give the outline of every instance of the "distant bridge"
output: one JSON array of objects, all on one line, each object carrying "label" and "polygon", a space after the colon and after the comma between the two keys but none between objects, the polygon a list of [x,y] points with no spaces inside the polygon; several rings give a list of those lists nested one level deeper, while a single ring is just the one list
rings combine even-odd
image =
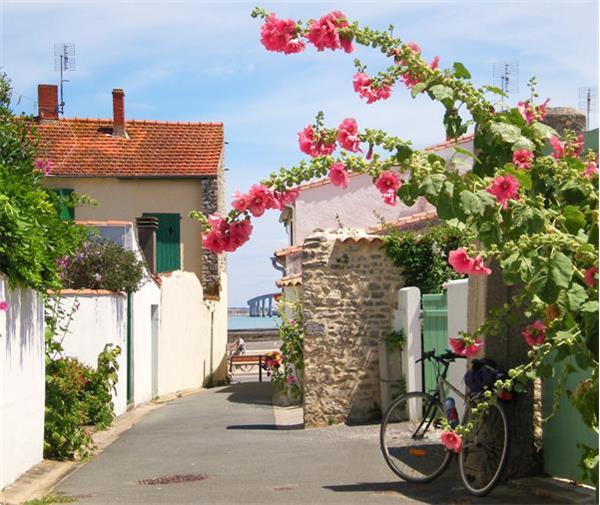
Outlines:
[{"label": "distant bridge", "polygon": [[274,301],[276,297],[280,293],[272,293],[255,297],[247,301],[249,308],[249,317],[270,317],[277,315],[277,311],[274,306]]}]

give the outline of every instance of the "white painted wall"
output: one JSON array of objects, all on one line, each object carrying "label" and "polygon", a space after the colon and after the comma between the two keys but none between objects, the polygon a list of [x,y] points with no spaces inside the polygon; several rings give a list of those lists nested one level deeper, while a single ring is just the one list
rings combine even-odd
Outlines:
[{"label": "white painted wall", "polygon": [[[447,286],[447,299],[448,317],[447,321],[449,338],[458,337],[460,332],[467,332],[468,290],[468,279],[455,280],[448,281]],[[457,359],[449,368],[447,377],[450,383],[452,384],[463,392],[465,391],[464,376],[467,370],[467,359]],[[464,410],[464,406],[458,398],[455,398],[457,409],[461,417]]]},{"label": "white painted wall", "polygon": [[339,221],[345,228],[352,228],[363,229],[380,224],[381,218],[388,222],[419,212],[434,209],[424,199],[420,199],[414,206],[409,207],[400,202],[395,206],[384,204],[382,196],[369,175],[363,174],[351,177],[347,190],[330,184],[321,185],[302,190],[294,205],[293,221],[294,231],[294,244],[302,244],[307,236],[311,235],[315,229],[337,229]]},{"label": "white painted wall", "polygon": [[65,312],[65,317],[72,313],[74,304],[79,303],[79,307],[73,314],[73,318],[62,341],[65,354],[76,358],[82,362],[95,368],[97,364],[97,357],[107,343],[121,346],[121,353],[118,359],[119,368],[116,388],[117,394],[113,397],[114,409],[117,416],[126,412],[127,408],[127,300],[124,294],[111,293],[107,291],[95,292],[89,290],[75,291],[70,290],[62,292],[60,301],[61,307]]},{"label": "white painted wall", "polygon": [[45,378],[44,332],[43,303],[34,291],[27,289],[8,290],[6,278],[0,276],[0,301],[5,300],[10,304],[7,312],[0,311],[0,489],[6,487],[43,458]]}]

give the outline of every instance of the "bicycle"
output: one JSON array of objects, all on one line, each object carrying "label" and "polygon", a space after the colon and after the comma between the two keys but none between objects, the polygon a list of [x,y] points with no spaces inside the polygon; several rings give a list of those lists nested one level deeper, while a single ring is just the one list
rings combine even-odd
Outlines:
[{"label": "bicycle", "polygon": [[396,399],[389,407],[382,420],[380,431],[380,446],[384,457],[391,470],[404,480],[415,483],[428,483],[440,476],[447,468],[454,454],[441,443],[442,426],[441,419],[446,419],[444,406],[448,389],[464,402],[465,407],[462,424],[472,423],[472,429],[463,436],[462,449],[458,455],[460,475],[464,486],[469,493],[478,496],[483,496],[489,493],[499,481],[507,462],[510,437],[507,417],[501,403],[493,402],[485,412],[477,413],[473,410],[484,398],[484,392],[466,395],[446,379],[450,364],[461,357],[449,351],[437,357],[434,351],[428,351],[417,362],[431,360],[434,364],[437,388],[433,395],[423,392],[409,392]]}]

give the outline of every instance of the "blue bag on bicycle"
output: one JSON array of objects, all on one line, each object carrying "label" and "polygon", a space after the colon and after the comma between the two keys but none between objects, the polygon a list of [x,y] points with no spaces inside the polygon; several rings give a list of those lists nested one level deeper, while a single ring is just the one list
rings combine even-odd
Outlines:
[{"label": "blue bag on bicycle", "polygon": [[505,378],[505,374],[497,369],[497,364],[493,360],[487,359],[474,359],[471,364],[471,368],[466,372],[464,379],[466,385],[472,393],[478,393],[487,389],[492,389],[496,381],[500,379],[501,380]]}]

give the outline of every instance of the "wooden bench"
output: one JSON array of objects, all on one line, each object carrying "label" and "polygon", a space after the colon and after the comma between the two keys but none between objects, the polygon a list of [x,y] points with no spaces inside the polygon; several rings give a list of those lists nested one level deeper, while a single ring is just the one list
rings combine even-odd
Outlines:
[{"label": "wooden bench", "polygon": [[259,374],[259,382],[262,382],[263,360],[263,355],[249,355],[243,354],[241,355],[234,355],[230,357],[229,366],[229,372],[231,373],[234,366],[238,368],[243,367],[250,367],[250,369],[254,366],[258,366]]}]

